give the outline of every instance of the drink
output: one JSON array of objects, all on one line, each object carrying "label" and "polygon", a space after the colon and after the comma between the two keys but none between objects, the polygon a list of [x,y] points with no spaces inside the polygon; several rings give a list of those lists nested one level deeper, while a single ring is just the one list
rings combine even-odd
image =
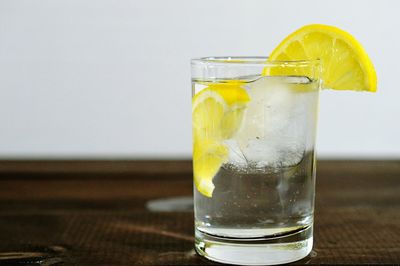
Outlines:
[{"label": "drink", "polygon": [[[292,250],[293,256],[306,255],[312,248],[312,231],[314,196],[314,144],[319,88],[318,82],[305,77],[288,76],[280,77],[254,75],[247,77],[239,77],[232,80],[240,80],[250,99],[241,118],[240,126],[230,138],[221,141],[227,147],[229,155],[213,178],[214,189],[211,197],[206,196],[194,188],[195,208],[196,248],[210,257],[216,252],[223,256],[230,252],[230,257],[238,262],[242,256],[238,247],[245,242],[246,246],[254,245],[261,249],[264,255],[263,262],[269,256],[268,249],[276,254],[281,248],[285,254]],[[224,80],[209,82],[205,80],[193,80],[194,94],[215,83],[229,84],[229,80]],[[289,241],[280,242],[284,236],[290,236]],[[224,243],[221,250],[221,238],[229,244]],[[250,258],[245,257],[246,263]],[[228,257],[225,262],[230,262]]]},{"label": "drink", "polygon": [[[313,169],[314,151],[312,145],[314,135],[309,136],[311,143],[305,143],[304,135],[308,133],[308,126],[315,128],[318,97],[318,85],[312,82],[302,83],[305,79],[290,77],[261,77],[257,80],[246,83],[251,99],[258,95],[260,99],[250,101],[240,130],[230,139],[223,141],[229,149],[230,157],[222,166],[213,179],[215,187],[212,198],[204,196],[196,188],[194,192],[196,205],[195,213],[197,229],[208,234],[221,236],[226,235],[249,238],[260,237],[287,233],[311,226],[312,222],[314,178]],[[297,87],[307,88],[306,92],[299,92]],[[287,92],[275,92],[287,88]],[[287,93],[286,98],[282,98],[282,93]],[[295,105],[289,102],[294,99]]]},{"label": "drink", "polygon": [[310,253],[313,243],[313,223],[315,184],[315,163],[314,152],[319,91],[323,80],[325,86],[331,89],[376,92],[377,77],[372,63],[359,42],[349,34],[335,27],[316,24],[303,27],[288,36],[272,52],[270,58],[254,57],[247,58],[213,57],[192,60],[192,92],[194,197],[196,250],[200,255],[215,261],[234,264],[259,265],[288,263],[303,258]]},{"label": "drink", "polygon": [[199,233],[203,232],[210,235],[243,238],[259,238],[289,234],[312,226],[313,216],[313,205],[314,177],[310,168],[313,164],[313,155],[310,151],[298,165],[283,167],[274,167],[261,169],[252,167],[240,168],[231,163],[225,163],[214,178],[216,187],[212,199],[204,196],[195,190],[196,210],[196,227]]}]

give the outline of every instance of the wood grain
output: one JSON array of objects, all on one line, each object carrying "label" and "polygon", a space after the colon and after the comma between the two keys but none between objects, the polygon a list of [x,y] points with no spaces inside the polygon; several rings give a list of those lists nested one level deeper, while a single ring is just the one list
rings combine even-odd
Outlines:
[{"label": "wood grain", "polygon": [[[0,265],[23,265],[20,260],[12,258],[24,255],[26,264],[33,265],[197,265],[214,264],[197,256],[193,250],[193,213],[189,211],[162,212],[150,211],[147,207],[150,200],[192,196],[192,185],[191,162],[187,161],[0,161],[0,260]],[[315,226],[315,243],[313,253],[294,265],[347,264],[400,264],[400,161],[322,161],[318,163]]]}]

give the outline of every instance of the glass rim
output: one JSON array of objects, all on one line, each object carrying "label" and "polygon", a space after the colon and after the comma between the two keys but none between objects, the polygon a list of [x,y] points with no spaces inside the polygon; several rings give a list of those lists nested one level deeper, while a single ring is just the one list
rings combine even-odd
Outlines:
[{"label": "glass rim", "polygon": [[245,66],[243,65],[250,66],[274,66],[278,65],[295,66],[316,65],[320,64],[321,60],[317,58],[315,59],[293,60],[267,60],[270,58],[267,56],[211,56],[207,57],[191,58],[191,65],[222,65]]}]

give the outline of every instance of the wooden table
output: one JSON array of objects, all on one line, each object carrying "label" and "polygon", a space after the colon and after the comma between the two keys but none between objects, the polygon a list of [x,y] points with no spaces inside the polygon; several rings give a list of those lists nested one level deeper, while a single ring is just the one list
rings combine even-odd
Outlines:
[{"label": "wooden table", "polygon": [[[191,163],[187,161],[35,161],[0,161],[0,260],[0,265],[85,265],[196,265],[213,264],[196,255],[193,249],[193,214],[188,204],[192,195],[192,182]],[[314,250],[309,256],[296,264],[356,264],[365,263],[400,264],[400,161],[323,161],[318,163]],[[173,199],[179,199],[170,211],[157,199]]]}]

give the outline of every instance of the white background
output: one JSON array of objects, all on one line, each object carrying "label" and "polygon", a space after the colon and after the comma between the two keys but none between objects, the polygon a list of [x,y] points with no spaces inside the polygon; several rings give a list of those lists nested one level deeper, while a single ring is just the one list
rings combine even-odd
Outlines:
[{"label": "white background", "polygon": [[0,0],[0,157],[7,158],[189,158],[191,151],[191,103],[189,58],[216,55],[267,55],[282,38],[304,24],[319,23],[336,25],[348,31],[361,41],[375,64],[379,81],[377,94],[324,91],[321,97],[318,149],[319,157],[374,158],[400,158],[400,86],[397,80],[400,76],[400,1],[377,0],[373,1],[322,1],[318,0],[286,1],[222,1],[208,0],[196,1],[78,0]]}]

